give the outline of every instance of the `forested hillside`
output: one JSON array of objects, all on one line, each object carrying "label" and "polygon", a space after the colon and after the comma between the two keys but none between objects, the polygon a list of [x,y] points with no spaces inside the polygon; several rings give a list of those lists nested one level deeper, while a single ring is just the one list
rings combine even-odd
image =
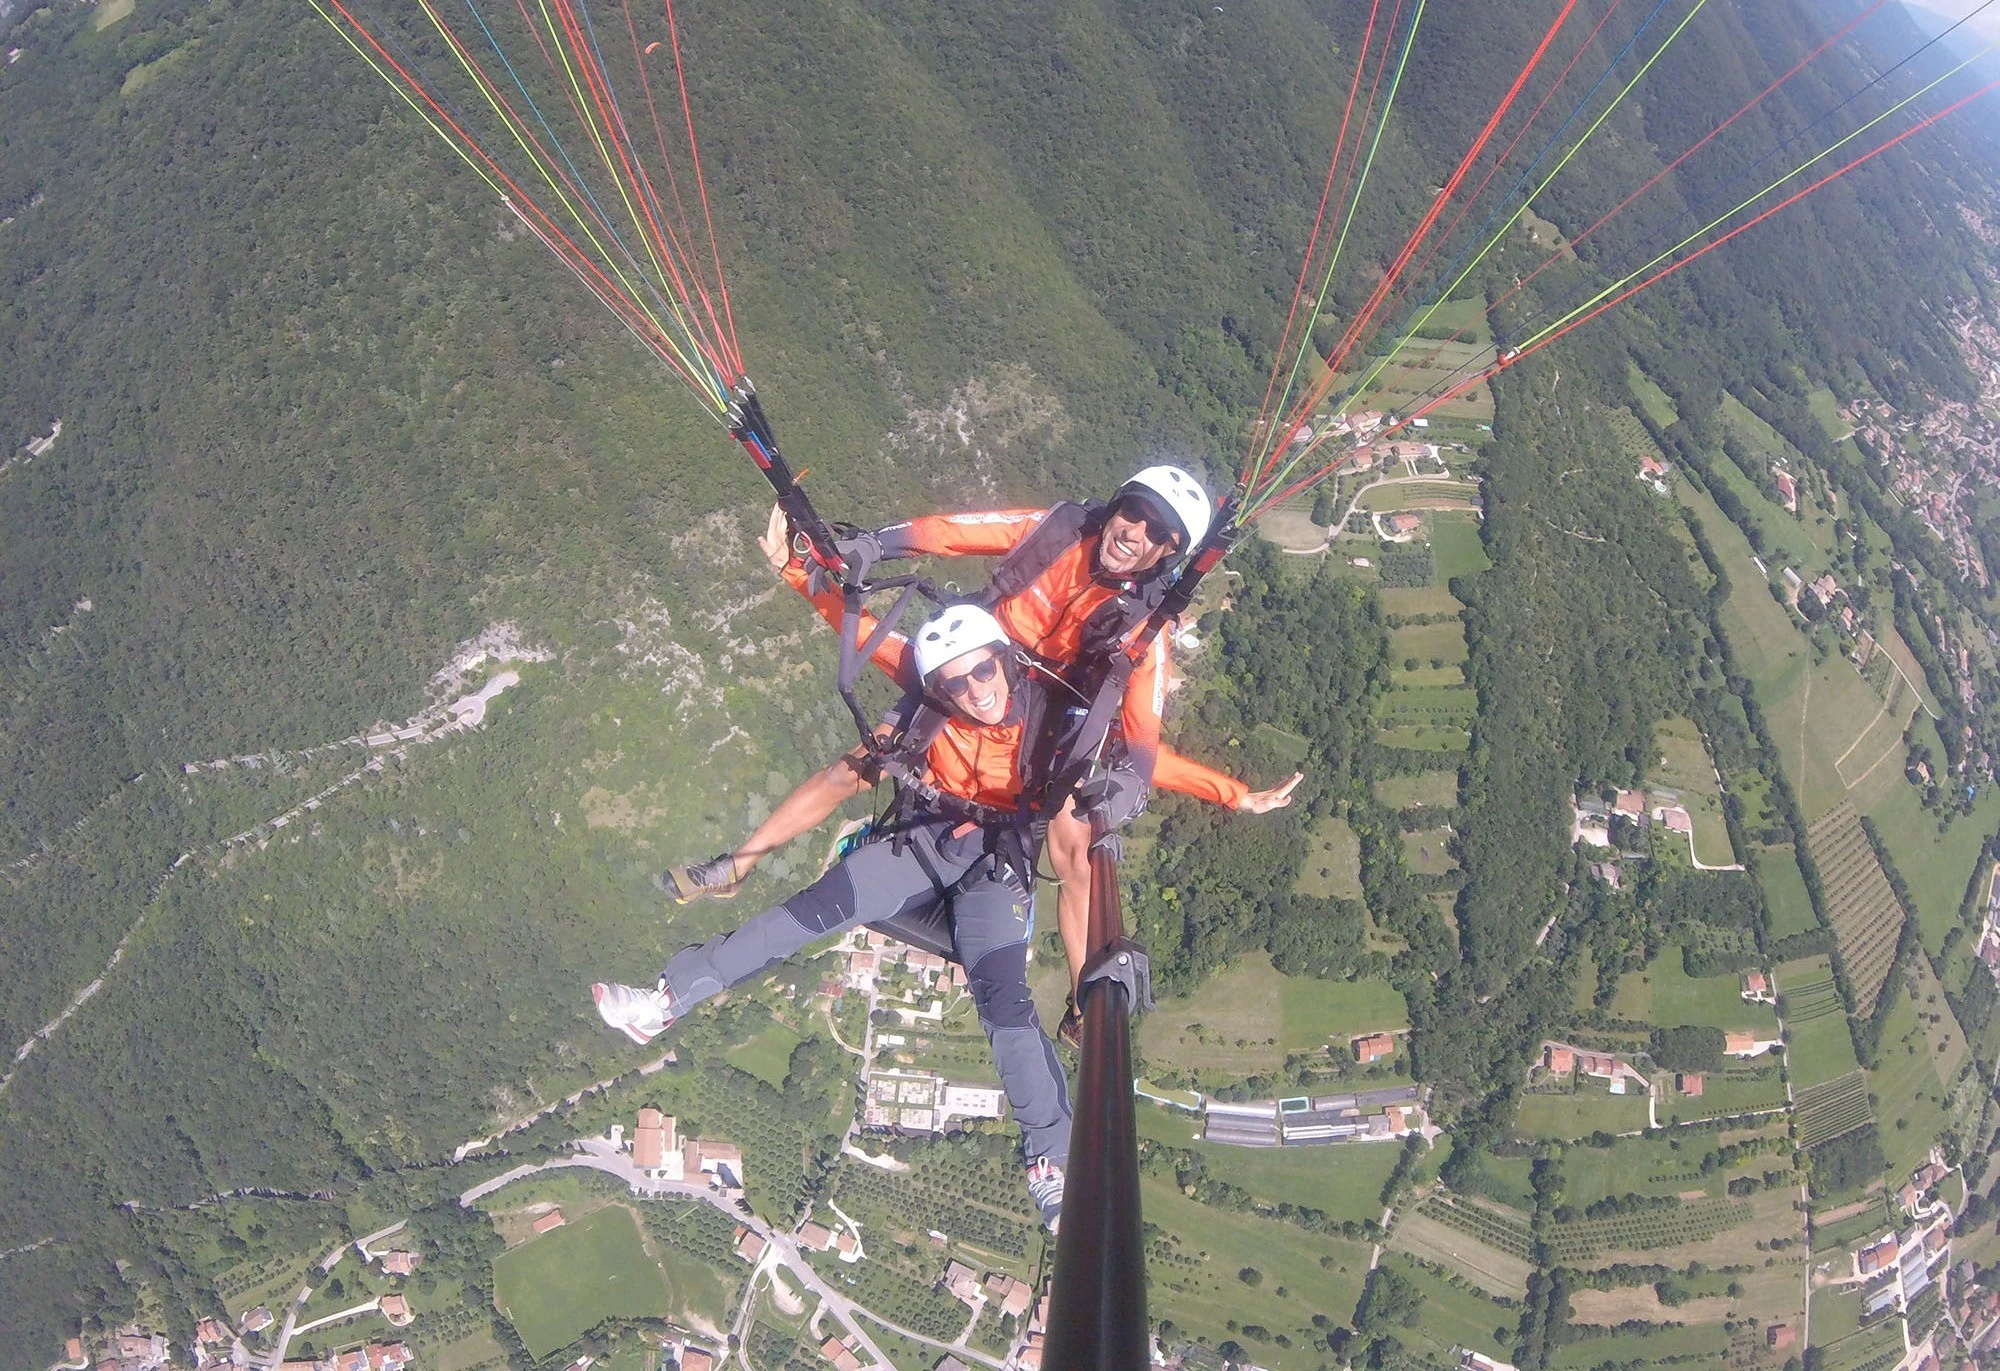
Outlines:
[{"label": "forested hillside", "polygon": [[[588,1009],[592,978],[643,979],[671,947],[715,931],[820,857],[805,839],[736,904],[662,912],[647,873],[718,849],[849,736],[832,689],[832,644],[747,555],[767,490],[727,441],[305,7],[272,0],[62,0],[15,23],[0,89],[0,768],[0,1046],[34,1043],[0,1082],[0,1367],[42,1365],[79,1318],[199,1307],[233,1249],[181,1248],[176,1208],[247,1186],[349,1202],[361,1182],[443,1193],[425,1174],[464,1144],[631,1064]],[[1587,906],[1569,844],[1570,796],[1643,781],[1668,714],[1754,747],[1714,630],[1715,580],[1677,509],[1613,461],[1639,376],[1672,403],[1651,438],[1685,470],[1707,466],[1726,400],[1808,446],[1810,395],[1974,395],[1943,306],[1991,292],[1959,201],[1991,208],[1989,175],[1947,125],[1823,192],[1495,382],[1492,430],[1476,453],[1486,569],[1455,582],[1476,716],[1460,760],[1450,875],[1406,870],[1404,836],[1437,819],[1377,799],[1380,783],[1436,761],[1374,739],[1396,640],[1372,580],[1249,547],[1237,604],[1209,626],[1184,727],[1187,749],[1270,781],[1306,758],[1299,810],[1252,832],[1174,802],[1134,863],[1133,908],[1177,991],[1260,949],[1290,975],[1391,978],[1410,1000],[1415,1068],[1468,1140],[1491,1139],[1585,944],[1608,966],[1624,915]],[[864,522],[927,508],[1083,496],[1164,455],[1226,482],[1262,396],[1368,10],[1357,3],[939,5],[906,0],[699,2],[677,8],[745,354],[785,446],[827,514]],[[1432,0],[1328,313],[1352,314],[1549,19],[1537,8]],[[1812,5],[1714,2],[1535,208],[1568,233],[1594,221],[1818,42]],[[1879,69],[1842,45],[1492,315],[1501,346],[1775,177],[1772,154]],[[437,673],[496,624],[521,676],[474,731],[410,745],[364,775],[365,738],[444,701]],[[1296,890],[1317,823],[1339,820],[1358,843],[1359,897]],[[1524,224],[1452,294],[1495,301],[1543,256]],[[1857,504],[1882,483],[1820,436],[1817,449]],[[1610,61],[1642,17],[1613,12],[1578,69]],[[1892,85],[1842,113],[1849,128],[1902,92]],[[54,447],[17,460],[59,418]]]}]

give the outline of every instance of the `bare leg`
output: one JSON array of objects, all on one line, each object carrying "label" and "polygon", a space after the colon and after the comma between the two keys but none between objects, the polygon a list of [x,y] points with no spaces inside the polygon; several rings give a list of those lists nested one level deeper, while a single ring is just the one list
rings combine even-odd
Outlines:
[{"label": "bare leg", "polygon": [[1072,998],[1088,948],[1090,872],[1089,855],[1090,831],[1088,823],[1076,814],[1074,796],[1049,823],[1045,849],[1058,881],[1057,922],[1067,961]]},{"label": "bare leg", "polygon": [[733,854],[735,879],[743,879],[765,856],[819,825],[849,799],[871,787],[864,753],[857,748],[825,769],[814,774],[788,795]]}]

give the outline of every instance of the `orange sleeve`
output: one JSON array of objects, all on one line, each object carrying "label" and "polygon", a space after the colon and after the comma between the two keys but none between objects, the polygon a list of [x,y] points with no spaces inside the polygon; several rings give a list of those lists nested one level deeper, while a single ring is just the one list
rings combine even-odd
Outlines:
[{"label": "orange sleeve", "polygon": [[1170,790],[1233,809],[1250,793],[1250,787],[1243,782],[1179,755],[1166,745],[1160,745],[1156,751],[1153,780],[1156,787]]},{"label": "orange sleeve", "polygon": [[1048,511],[1040,509],[1026,509],[925,516],[889,526],[877,532],[885,556],[937,555],[944,556],[998,556],[1009,552],[1037,527]]},{"label": "orange sleeve", "polygon": [[[829,588],[816,593],[810,590],[807,571],[802,561],[796,558],[781,572],[784,580],[806,598],[839,635],[842,631],[845,604],[841,593]],[[891,632],[874,654],[873,663],[900,686],[910,690],[918,687],[908,641],[901,633]],[[860,615],[857,630],[860,639],[864,644],[880,621],[864,609]]]},{"label": "orange sleeve", "polygon": [[1162,631],[1134,671],[1121,704],[1121,725],[1128,752],[1141,778],[1157,787],[1182,793],[1232,809],[1249,793],[1249,787],[1240,781],[1184,757],[1167,747],[1161,739],[1162,719],[1169,673],[1166,634]]}]

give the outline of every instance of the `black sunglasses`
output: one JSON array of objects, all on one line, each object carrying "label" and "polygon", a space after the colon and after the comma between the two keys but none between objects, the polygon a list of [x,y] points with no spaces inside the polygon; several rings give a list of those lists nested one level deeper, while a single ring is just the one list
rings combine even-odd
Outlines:
[{"label": "black sunglasses", "polygon": [[1162,516],[1154,505],[1140,497],[1127,496],[1115,505],[1113,513],[1124,521],[1143,525],[1148,541],[1156,545],[1164,545],[1179,541],[1180,529]]},{"label": "black sunglasses", "polygon": [[950,677],[939,676],[935,680],[936,688],[949,698],[959,698],[968,693],[975,682],[984,684],[993,680],[1000,669],[999,657],[989,655],[982,663],[961,674]]}]

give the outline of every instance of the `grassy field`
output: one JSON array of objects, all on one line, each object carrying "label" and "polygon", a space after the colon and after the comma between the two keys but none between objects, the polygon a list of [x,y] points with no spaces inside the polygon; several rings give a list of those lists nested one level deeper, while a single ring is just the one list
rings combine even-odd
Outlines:
[{"label": "grassy field", "polygon": [[495,1300],[516,1328],[531,1355],[540,1360],[564,1346],[606,1318],[663,1318],[677,1311],[664,1268],[645,1254],[637,1221],[623,1206],[610,1206],[502,1254],[495,1262]]},{"label": "grassy field", "polygon": [[1434,579],[1440,585],[1448,586],[1453,579],[1478,574],[1490,568],[1492,564],[1485,551],[1480,533],[1480,520],[1472,514],[1438,513],[1431,521]]},{"label": "grassy field", "polygon": [[1340,1220],[1378,1219],[1382,1211],[1381,1192],[1400,1155],[1401,1145],[1392,1143],[1272,1148],[1245,1148],[1208,1144],[1190,1137],[1196,1125],[1191,1116],[1142,1101],[1136,1110],[1140,1136],[1203,1155],[1210,1175],[1243,1187],[1258,1199],[1272,1203],[1290,1203],[1322,1210]]},{"label": "grassy field", "polygon": [[724,1055],[730,1065],[776,1088],[782,1089],[789,1071],[789,1063],[792,1052],[804,1039],[781,1023],[774,1022],[765,1029],[746,1041],[727,1050]]},{"label": "grassy field", "polygon": [[1407,1029],[1409,1013],[1400,993],[1381,981],[1339,982],[1278,974],[1266,955],[1258,952],[1205,983],[1193,996],[1163,1000],[1139,1025],[1138,1046],[1148,1062],[1183,1070],[1223,1073],[1236,1077],[1270,1071],[1283,1063],[1286,1053],[1309,1051],[1331,1043],[1344,1050],[1347,1037],[1369,1031]]},{"label": "grassy field", "polygon": [[1900,1318],[1888,1317],[1831,1345],[1820,1343],[1815,1329],[1814,1345],[1818,1353],[1815,1371],[1858,1371],[1865,1367],[1891,1367],[1900,1359],[1904,1347]]},{"label": "grassy field", "polygon": [[1525,1294],[1528,1277],[1534,1268],[1530,1262],[1480,1240],[1463,1231],[1420,1212],[1402,1214],[1387,1245],[1390,1250],[1405,1252],[1423,1260],[1442,1264],[1491,1293],[1520,1299]]},{"label": "grassy field", "polygon": [[1692,721],[1680,715],[1665,715],[1656,726],[1654,739],[1657,761],[1651,777],[1656,783],[1678,792],[1694,823],[1694,848],[1701,861],[1709,865],[1732,865],[1738,860],[1729,836],[1720,801],[1720,785],[1700,731]]},{"label": "grassy field", "polygon": [[[2000,787],[1985,787],[1977,799],[1972,813],[1941,831],[1936,817],[1922,808],[1917,792],[1904,778],[1900,763],[1884,765],[1854,790],[1854,804],[1870,818],[1910,890],[1924,943],[1934,954],[1956,920],[1961,900],[1972,877],[1985,836],[2000,829]],[[1932,743],[1933,755],[1941,755],[1940,745]],[[1919,718],[1920,727],[1929,728],[1928,720]]]},{"label": "grassy field", "polygon": [[1833,985],[1829,959],[1823,955],[1782,964],[1776,971],[1785,1025],[1789,1036],[1786,1053],[1795,1090],[1838,1078],[1858,1069],[1844,1011]]},{"label": "grassy field", "polygon": [[1458,664],[1466,659],[1467,651],[1462,621],[1448,621],[1441,623],[1403,627],[1389,630],[1391,670],[1401,670],[1407,659],[1414,658],[1422,665],[1428,665],[1432,660]]},{"label": "grassy field", "polygon": [[1414,723],[1383,719],[1377,729],[1376,740],[1381,746],[1439,753],[1441,762],[1449,763],[1451,754],[1463,754],[1470,749],[1470,735],[1468,726]]},{"label": "grassy field", "polygon": [[1732,975],[1695,979],[1686,974],[1680,947],[1668,943],[1649,967],[1622,975],[1610,1012],[1616,1017],[1655,1024],[1667,1028],[1698,1025],[1729,1029],[1759,1029],[1775,1033],[1778,1018],[1770,1005],[1745,1002],[1741,997],[1741,977]]},{"label": "grassy field", "polygon": [[1774,940],[1818,927],[1818,921],[1792,845],[1787,844],[1758,850],[1758,876],[1764,892],[1769,916],[1768,936]]},{"label": "grassy field", "polygon": [[1733,1068],[1705,1075],[1702,1096],[1690,1098],[1671,1092],[1659,1111],[1662,1122],[1688,1122],[1752,1112],[1784,1109],[1788,1100],[1778,1066],[1765,1067]]},{"label": "grassy field", "polygon": [[1309,836],[1307,849],[1293,887],[1297,893],[1310,896],[1355,899],[1361,898],[1359,839],[1344,818],[1329,816],[1316,822]]},{"label": "grassy field", "polygon": [[1449,849],[1450,831],[1445,828],[1434,828],[1405,833],[1402,837],[1404,863],[1408,870],[1417,875],[1442,875],[1458,867],[1458,862]]},{"label": "grassy field", "polygon": [[[1883,1150],[1889,1162],[1889,1177],[1898,1184],[1925,1158],[1931,1146],[1950,1121],[1948,1109],[1949,1081],[1941,1079],[1934,1061],[1942,1055],[1935,1051],[1915,997],[1902,993],[1890,1009],[1882,1036],[1880,1067],[1867,1073],[1869,1090],[1877,1097],[1876,1113]],[[1940,998],[1935,1006],[1922,1006],[1924,1014],[1937,1013],[1948,1019],[1950,1011]],[[1962,1035],[1953,1034],[1957,1042],[1963,1043]]]},{"label": "grassy field", "polygon": [[[1201,1205],[1182,1195],[1170,1177],[1144,1177],[1140,1185],[1147,1224],[1160,1230],[1158,1240],[1149,1245],[1149,1314],[1156,1319],[1170,1319],[1209,1347],[1234,1338],[1253,1350],[1257,1362],[1276,1371],[1312,1371],[1322,1362],[1311,1317],[1320,1312],[1340,1323],[1350,1318],[1360,1294],[1370,1256],[1368,1247],[1245,1214]],[[1285,1349],[1269,1339],[1285,1334],[1294,1344]],[[1252,1329],[1263,1329],[1268,1337],[1260,1339]]]},{"label": "grassy field", "polygon": [[134,13],[136,6],[135,0],[102,0],[92,19],[93,30],[101,32],[111,27]]},{"label": "grassy field", "polygon": [[1694,1324],[1676,1328],[1662,1326],[1643,1332],[1625,1332],[1567,1343],[1547,1362],[1552,1371],[1580,1371],[1604,1365],[1642,1365],[1668,1358],[1684,1359],[1691,1364],[1720,1365],[1729,1345],[1729,1334],[1718,1324]]},{"label": "grassy field", "polygon": [[1572,1093],[1523,1095],[1515,1122],[1516,1134],[1525,1137],[1565,1140],[1581,1138],[1600,1130],[1617,1134],[1647,1127],[1647,1099],[1643,1093],[1616,1096],[1591,1085]]},{"label": "grassy field", "polygon": [[[1407,1278],[1424,1293],[1420,1316],[1414,1326],[1398,1334],[1405,1342],[1444,1357],[1457,1345],[1503,1359],[1511,1349],[1520,1314],[1518,1309],[1498,1302],[1462,1280],[1458,1282],[1405,1254],[1388,1253],[1382,1263]],[[1495,1338],[1496,1331],[1506,1334],[1504,1338]]]},{"label": "grassy field", "polygon": [[1671,399],[1663,390],[1640,370],[1636,363],[1628,361],[1627,370],[1628,387],[1646,415],[1663,428],[1678,420],[1678,412]]},{"label": "grassy field", "polygon": [[1429,808],[1449,808],[1456,805],[1458,796],[1458,773],[1454,771],[1430,771],[1414,774],[1383,777],[1374,782],[1374,793],[1379,802],[1392,808],[1401,809],[1420,805]]},{"label": "grassy field", "polygon": [[1428,586],[1394,587],[1380,589],[1378,593],[1384,614],[1406,617],[1441,614],[1453,615],[1461,613],[1465,607],[1441,584]]},{"label": "grassy field", "polygon": [[1575,1146],[1564,1148],[1562,1158],[1565,1201],[1579,1208],[1605,1197],[1630,1192],[1652,1195],[1668,1195],[1696,1189],[1721,1193],[1721,1176],[1704,1177],[1698,1168],[1702,1154],[1711,1143],[1659,1137],[1618,1139],[1610,1148]]}]

